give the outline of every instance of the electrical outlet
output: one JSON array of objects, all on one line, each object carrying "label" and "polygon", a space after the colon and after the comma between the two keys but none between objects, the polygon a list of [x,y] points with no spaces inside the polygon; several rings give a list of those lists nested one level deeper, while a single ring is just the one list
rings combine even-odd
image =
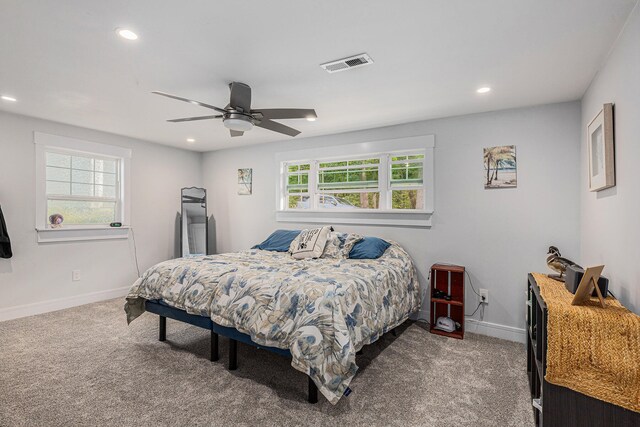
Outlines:
[{"label": "electrical outlet", "polygon": [[72,281],[80,281],[81,279],[81,271],[79,270],[73,270],[72,273]]},{"label": "electrical outlet", "polygon": [[488,304],[488,291],[489,290],[480,288],[479,291],[480,296],[479,297],[480,302],[485,303],[483,304]]}]

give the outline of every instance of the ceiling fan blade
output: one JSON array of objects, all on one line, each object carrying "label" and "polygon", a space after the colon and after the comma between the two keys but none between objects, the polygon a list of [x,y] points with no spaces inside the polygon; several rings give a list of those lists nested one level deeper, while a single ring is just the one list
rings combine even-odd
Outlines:
[{"label": "ceiling fan blade", "polygon": [[243,131],[239,131],[231,130],[230,128],[230,133],[231,137],[236,137],[243,136],[244,132]]},{"label": "ceiling fan blade", "polygon": [[314,109],[258,109],[256,110],[251,110],[251,114],[260,113],[265,119],[300,119],[304,118],[308,119],[310,118],[314,119],[318,117]]},{"label": "ceiling fan blade", "polygon": [[255,124],[255,126],[277,132],[294,137],[300,133],[300,131],[277,122],[272,121],[267,119],[263,119],[258,123]]},{"label": "ceiling fan blade", "polygon": [[196,105],[198,105],[203,107],[212,109],[224,114],[227,112],[223,109],[204,103],[198,101],[192,100],[174,95],[158,91],[153,91],[152,93],[170,98],[183,101],[186,102]]},{"label": "ceiling fan blade", "polygon": [[181,122],[194,121],[201,120],[214,119],[221,118],[224,116],[222,115],[211,115],[209,116],[189,117],[188,118],[172,119],[166,121],[171,122]]},{"label": "ceiling fan blade", "polygon": [[251,88],[247,85],[243,83],[237,82],[232,82],[230,85],[231,94],[230,95],[230,105],[233,109],[242,111],[248,113],[251,111]]}]

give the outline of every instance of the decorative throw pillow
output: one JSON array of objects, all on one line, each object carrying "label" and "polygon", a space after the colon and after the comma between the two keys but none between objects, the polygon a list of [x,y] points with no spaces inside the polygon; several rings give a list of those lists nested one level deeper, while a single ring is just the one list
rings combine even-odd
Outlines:
[{"label": "decorative throw pillow", "polygon": [[333,231],[329,233],[328,239],[321,258],[333,258],[337,259],[342,258],[342,249],[344,245],[347,235],[347,233]]},{"label": "decorative throw pillow", "polygon": [[252,249],[258,249],[272,251],[285,252],[289,251],[290,246],[292,241],[300,234],[300,230],[275,230],[266,240],[259,244],[254,246]]},{"label": "decorative throw pillow", "polygon": [[320,228],[302,230],[300,234],[291,243],[289,250],[293,258],[297,259],[312,258],[319,258],[323,253],[329,234],[331,230],[331,226],[325,226]]},{"label": "decorative throw pillow", "polygon": [[349,254],[349,259],[376,259],[382,256],[387,249],[392,245],[383,239],[373,237],[366,237],[355,244],[352,248]]},{"label": "decorative throw pillow", "polygon": [[355,244],[362,239],[362,236],[355,234],[331,231],[329,235],[322,258],[326,258],[341,259],[348,258],[349,253]]}]

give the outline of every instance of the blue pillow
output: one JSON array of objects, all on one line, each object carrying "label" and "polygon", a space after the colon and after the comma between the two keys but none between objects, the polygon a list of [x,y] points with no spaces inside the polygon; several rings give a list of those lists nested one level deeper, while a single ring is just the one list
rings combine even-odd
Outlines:
[{"label": "blue pillow", "polygon": [[376,259],[383,255],[386,250],[391,246],[391,244],[377,237],[365,237],[354,245],[349,254],[349,259]]},{"label": "blue pillow", "polygon": [[258,249],[271,251],[286,252],[288,251],[291,243],[300,233],[300,230],[275,230],[266,240],[259,244],[254,246],[252,249]]}]

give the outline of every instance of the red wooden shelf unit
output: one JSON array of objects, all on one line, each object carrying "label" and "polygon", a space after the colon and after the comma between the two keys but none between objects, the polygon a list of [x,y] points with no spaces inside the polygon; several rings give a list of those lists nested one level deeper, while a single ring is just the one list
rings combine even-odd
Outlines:
[{"label": "red wooden shelf unit", "polygon": [[[464,284],[465,266],[434,264],[431,268],[431,274],[430,317],[430,332],[436,334],[461,339],[463,339],[464,333]],[[434,328],[437,318],[445,315],[461,325],[460,329],[452,332],[447,332],[435,329]],[[440,298],[432,297],[435,289],[442,291],[446,294],[452,296],[450,301]]]}]

